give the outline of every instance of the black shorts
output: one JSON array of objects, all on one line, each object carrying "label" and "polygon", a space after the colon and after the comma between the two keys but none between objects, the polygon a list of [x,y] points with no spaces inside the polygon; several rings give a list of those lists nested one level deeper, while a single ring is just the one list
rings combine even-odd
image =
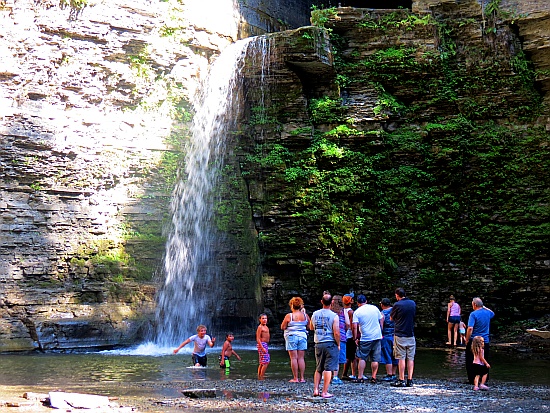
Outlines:
[{"label": "black shorts", "polygon": [[355,340],[352,338],[348,338],[346,341],[346,359],[352,361],[356,358],[356,352],[357,346]]},{"label": "black shorts", "polygon": [[199,364],[200,366],[205,367],[207,366],[207,356],[200,356],[196,354],[192,354],[192,357],[193,365]]},{"label": "black shorts", "polygon": [[483,376],[487,374],[488,374],[489,369],[484,365],[473,363],[472,366],[472,372],[474,376]]}]

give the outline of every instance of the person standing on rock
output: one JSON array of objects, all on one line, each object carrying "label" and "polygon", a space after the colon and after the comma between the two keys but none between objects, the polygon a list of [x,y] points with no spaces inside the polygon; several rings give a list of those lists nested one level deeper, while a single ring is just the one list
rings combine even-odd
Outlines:
[{"label": "person standing on rock", "polygon": [[[338,315],[331,311],[332,297],[330,293],[325,291],[321,300],[322,309],[315,311],[311,318],[310,325],[310,329],[314,331],[316,367],[314,375],[314,397],[332,398],[334,396],[328,392],[332,376],[332,372],[338,369],[338,361],[340,345],[340,341],[339,320]],[[319,389],[321,378],[323,378],[323,387],[321,393]]]},{"label": "person standing on rock", "polygon": [[309,324],[309,316],[302,309],[304,304],[302,298],[298,297],[293,297],[289,302],[291,313],[288,313],[282,321],[281,328],[284,332],[285,347],[289,354],[292,373],[294,377],[289,381],[294,383],[305,382],[304,374],[306,365],[305,362],[305,353],[307,349],[307,328]]},{"label": "person standing on rock", "polygon": [[[398,369],[399,379],[390,385],[394,387],[412,387],[413,383],[414,361],[416,349],[416,342],[414,334],[414,325],[416,313],[416,303],[407,297],[404,289],[400,287],[395,290],[395,295],[397,302],[394,304],[390,313],[390,318],[394,323],[394,356],[398,361]],[[405,367],[407,371],[407,379],[405,383]]]},{"label": "person standing on rock", "polygon": [[[362,383],[366,380],[373,384],[377,383],[376,377],[381,356],[382,325],[384,317],[376,306],[367,303],[366,297],[362,294],[357,296],[358,309],[353,313],[353,335],[356,341],[357,346],[358,370],[358,375],[354,382],[358,383]],[[367,379],[363,375],[368,360],[371,360],[371,377]]]},{"label": "person standing on rock", "polygon": [[[449,301],[447,311],[447,315],[446,319],[448,324],[448,340],[446,344],[456,346],[457,345],[458,329],[460,323],[461,317],[461,308],[459,304],[455,300],[455,298],[452,294],[449,298]],[[454,336],[452,335],[454,330]]]},{"label": "person standing on rock", "polygon": [[472,345],[473,337],[480,336],[483,338],[484,344],[484,356],[487,361],[489,358],[489,342],[490,324],[491,320],[494,316],[494,312],[488,308],[484,306],[483,302],[480,297],[475,297],[472,301],[473,310],[468,319],[468,326],[466,332],[466,368],[469,384],[474,384],[475,370],[473,365],[474,359],[474,355],[472,351]]}]

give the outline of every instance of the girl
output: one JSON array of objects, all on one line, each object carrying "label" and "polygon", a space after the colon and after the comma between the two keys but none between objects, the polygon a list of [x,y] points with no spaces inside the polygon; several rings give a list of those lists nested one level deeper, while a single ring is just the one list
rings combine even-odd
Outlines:
[{"label": "girl", "polygon": [[[460,321],[461,315],[461,308],[459,304],[455,302],[455,298],[452,294],[449,299],[448,307],[447,312],[448,334],[448,338],[447,345],[452,345],[456,346],[457,342],[458,334],[458,329]],[[454,337],[452,336],[454,331]],[[454,339],[452,342],[452,337]]]},{"label": "girl", "polygon": [[[488,388],[485,384],[490,366],[488,362],[484,359],[484,340],[482,336],[477,336],[473,338],[472,345],[471,349],[474,356],[473,365],[473,371],[475,375],[474,382],[474,391],[481,390],[488,390]],[[481,377],[481,384],[478,383]]]}]

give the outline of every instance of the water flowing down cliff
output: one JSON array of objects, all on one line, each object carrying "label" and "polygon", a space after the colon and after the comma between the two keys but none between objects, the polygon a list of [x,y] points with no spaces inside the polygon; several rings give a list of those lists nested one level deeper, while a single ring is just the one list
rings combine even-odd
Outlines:
[{"label": "water flowing down cliff", "polygon": [[227,47],[213,64],[205,81],[193,104],[195,113],[193,121],[191,138],[186,149],[185,169],[180,172],[180,179],[173,193],[172,208],[172,226],[167,243],[164,264],[164,284],[159,294],[157,317],[158,330],[154,341],[160,345],[173,345],[193,334],[198,324],[211,326],[213,317],[223,310],[220,303],[224,297],[223,285],[227,282],[222,263],[219,257],[226,235],[217,224],[215,206],[223,201],[223,192],[218,188],[225,162],[226,145],[237,126],[237,122],[242,110],[242,72],[247,53],[264,56],[265,41],[261,38],[247,38]]}]

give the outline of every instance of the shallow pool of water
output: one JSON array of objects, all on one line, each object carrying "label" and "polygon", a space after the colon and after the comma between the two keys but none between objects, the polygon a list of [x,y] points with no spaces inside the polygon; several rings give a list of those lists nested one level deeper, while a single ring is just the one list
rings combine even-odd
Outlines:
[{"label": "shallow pool of water", "polygon": [[[11,386],[28,391],[45,392],[55,390],[76,391],[114,396],[149,396],[180,397],[182,392],[173,383],[191,380],[199,382],[217,380],[254,379],[257,373],[257,353],[253,347],[234,348],[241,355],[242,361],[231,359],[232,370],[219,369],[217,359],[220,349],[215,347],[208,354],[208,368],[191,368],[191,353],[146,355],[127,350],[105,352],[62,354],[56,353],[6,354],[0,355],[0,386]],[[508,353],[493,351],[491,358],[491,380],[550,386],[550,361],[525,358],[515,358]],[[418,349],[415,366],[415,377],[426,379],[448,379],[461,382],[465,381],[465,349]],[[287,352],[282,348],[270,350],[272,360],[267,370],[266,379],[291,379]],[[308,381],[313,374],[314,362],[313,351],[309,350],[306,356]],[[382,367],[379,376],[386,372]]]}]

